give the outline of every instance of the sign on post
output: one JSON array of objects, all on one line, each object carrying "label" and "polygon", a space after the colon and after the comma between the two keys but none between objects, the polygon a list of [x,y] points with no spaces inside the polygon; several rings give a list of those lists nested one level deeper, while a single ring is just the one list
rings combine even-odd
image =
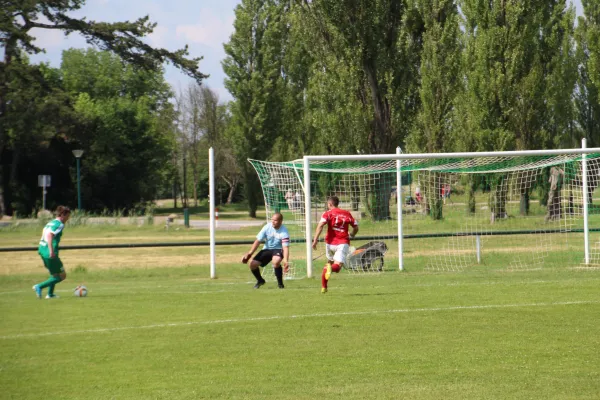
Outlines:
[{"label": "sign on post", "polygon": [[46,196],[47,192],[46,188],[51,186],[51,176],[49,175],[38,175],[38,187],[42,187],[43,193],[43,208],[45,211],[46,207]]}]

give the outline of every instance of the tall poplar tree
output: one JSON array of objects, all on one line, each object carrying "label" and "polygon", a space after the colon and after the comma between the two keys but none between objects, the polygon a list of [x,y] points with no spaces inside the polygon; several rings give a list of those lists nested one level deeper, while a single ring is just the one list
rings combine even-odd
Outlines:
[{"label": "tall poplar tree", "polygon": [[227,55],[222,64],[227,77],[225,85],[234,98],[231,108],[230,128],[234,139],[234,147],[243,171],[245,192],[248,203],[250,217],[255,218],[258,205],[262,196],[261,191],[256,189],[260,186],[255,172],[246,160],[247,158],[266,159],[270,155],[271,149],[281,132],[282,120],[282,92],[283,82],[281,73],[285,26],[285,15],[289,9],[287,2],[274,0],[243,0],[235,9],[234,31],[229,42],[223,46]]},{"label": "tall poplar tree", "polygon": [[384,153],[395,152],[395,148],[404,141],[408,133],[412,129],[419,102],[418,91],[419,82],[418,73],[423,26],[419,14],[411,1],[387,0],[304,0],[300,2],[305,12],[314,22],[315,29],[321,34],[321,41],[332,55],[333,68],[324,68],[325,74],[336,74],[337,65],[347,65],[349,75],[357,78],[350,89],[352,94],[357,97],[370,116],[365,153]]},{"label": "tall poplar tree", "polygon": [[[458,10],[454,0],[420,0],[418,4],[425,30],[423,36],[423,49],[421,55],[421,84],[419,91],[421,107],[417,116],[417,123],[409,138],[408,145],[409,150],[413,152],[434,152],[451,151],[453,146],[451,138],[453,107],[460,85],[460,69],[461,35]],[[435,219],[441,219],[443,215],[443,200],[438,189],[425,194],[431,216]],[[423,186],[425,192],[429,188],[437,188],[435,181],[439,181],[439,176],[432,175],[428,178],[432,180]]]},{"label": "tall poplar tree", "polygon": [[460,74],[461,36],[458,9],[454,0],[419,0],[419,9],[424,23],[423,46],[420,71],[421,83],[419,90],[421,105],[418,115],[416,128],[411,134],[409,142],[409,150],[416,152],[433,152],[450,151],[454,148],[450,137],[452,129],[452,119],[454,103],[460,87]]},{"label": "tall poplar tree", "polygon": [[600,147],[600,141],[600,15],[600,0],[583,0],[584,16],[578,19],[576,36],[577,50],[577,60],[579,64],[579,70],[575,100],[576,112],[579,131],[570,138],[570,145],[578,147],[582,137],[587,138],[588,147]]},{"label": "tall poplar tree", "polygon": [[[495,0],[484,2],[477,0],[460,0],[459,4],[465,17],[465,51],[463,61],[465,89],[457,102],[455,123],[459,150],[507,150],[541,148],[552,146],[559,141],[569,125],[572,112],[570,105],[574,81],[573,66],[570,62],[572,35],[572,9],[567,9],[564,0],[533,0],[518,2]],[[528,213],[528,191],[522,194],[521,213]],[[503,204],[494,204],[495,211],[499,216],[505,214]]]}]

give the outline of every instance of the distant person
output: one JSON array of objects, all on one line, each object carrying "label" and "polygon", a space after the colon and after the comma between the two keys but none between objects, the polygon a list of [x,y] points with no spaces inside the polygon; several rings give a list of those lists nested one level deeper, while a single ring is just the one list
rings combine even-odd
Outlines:
[{"label": "distant person", "polygon": [[415,191],[415,198],[417,202],[417,203],[421,203],[422,199],[421,191],[419,186],[416,186]]},{"label": "distant person", "polygon": [[283,278],[283,272],[281,263],[287,272],[288,269],[290,236],[288,230],[283,224],[283,217],[281,213],[276,213],[271,217],[271,222],[266,224],[258,234],[249,252],[244,255],[242,259],[242,263],[246,264],[250,259],[261,243],[265,243],[263,248],[252,260],[249,267],[252,273],[258,281],[253,288],[257,289],[266,283],[261,274],[259,267],[263,267],[272,262],[279,289],[284,289]]},{"label": "distant person", "polygon": [[[350,238],[354,238],[358,231],[358,224],[350,212],[338,208],[339,200],[337,196],[330,196],[327,201],[328,211],[323,213],[315,232],[312,248],[316,250],[319,237],[325,225],[328,227],[325,238],[327,263],[322,272],[322,293],[327,293],[328,289],[328,284],[332,271],[338,273],[345,262],[349,251]],[[348,234],[350,225],[352,228],[352,233]]]},{"label": "distant person", "polygon": [[303,210],[303,197],[301,192],[300,191],[296,191],[294,197],[294,204],[295,208]]},{"label": "distant person", "polygon": [[445,189],[444,193],[445,197],[444,202],[445,205],[446,199],[450,200],[451,190],[451,185],[449,184],[445,184]]},{"label": "distant person", "polygon": [[289,210],[293,210],[295,208],[294,205],[294,200],[295,196],[293,191],[290,189],[289,188],[284,196],[288,206]]},{"label": "distant person", "polygon": [[62,237],[63,230],[66,223],[70,217],[71,211],[68,207],[60,206],[56,209],[56,218],[47,223],[43,230],[41,239],[39,243],[38,252],[42,259],[44,265],[51,275],[47,280],[37,284],[32,288],[35,292],[38,299],[42,299],[42,290],[47,287],[48,289],[46,299],[55,299],[59,297],[54,293],[55,285],[66,279],[66,273],[64,269],[63,264],[59,257],[59,244]]}]

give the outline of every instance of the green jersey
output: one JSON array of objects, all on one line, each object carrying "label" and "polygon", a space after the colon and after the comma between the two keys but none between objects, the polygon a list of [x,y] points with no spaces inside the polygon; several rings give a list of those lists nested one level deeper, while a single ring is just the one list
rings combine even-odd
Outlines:
[{"label": "green jersey", "polygon": [[52,233],[54,235],[51,244],[54,251],[55,256],[58,257],[58,249],[61,238],[63,233],[64,225],[59,219],[55,219],[47,223],[43,231],[42,236],[40,240],[38,250],[39,254],[43,257],[49,258],[50,256],[49,245],[46,241],[46,236],[48,232]]}]

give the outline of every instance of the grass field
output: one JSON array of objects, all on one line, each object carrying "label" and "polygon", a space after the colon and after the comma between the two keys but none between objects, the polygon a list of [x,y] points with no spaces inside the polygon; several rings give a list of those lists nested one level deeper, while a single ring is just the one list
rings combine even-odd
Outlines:
[{"label": "grass field", "polygon": [[[0,358],[1,362],[0,399],[330,399],[597,399],[600,394],[600,291],[600,272],[558,268],[523,272],[475,269],[458,274],[396,273],[359,277],[341,273],[332,277],[329,293],[321,296],[317,279],[286,280],[286,289],[278,291],[272,281],[259,290],[253,290],[249,272],[240,264],[221,267],[220,279],[210,282],[197,267],[180,268],[75,272],[57,287],[61,300],[37,300],[30,288],[39,276],[13,275],[0,277]],[[88,298],[73,298],[70,290],[83,281],[90,290]]]},{"label": "grass field", "polygon": [[[443,257],[448,238],[405,240],[405,272],[397,272],[397,241],[389,240],[385,274],[359,276],[344,272],[332,277],[329,294],[321,295],[319,278],[288,280],[282,291],[272,281],[259,290],[253,290],[253,277],[239,260],[249,246],[217,246],[217,280],[209,280],[209,249],[205,247],[144,248],[61,251],[69,278],[57,287],[58,300],[37,300],[30,287],[47,276],[35,251],[0,253],[0,399],[535,399],[600,399],[600,268],[582,266],[582,234],[571,234],[561,249],[543,245],[548,250],[542,268],[526,268],[540,235],[484,236],[482,264],[471,261],[461,272],[433,272],[425,267],[432,261]],[[67,225],[62,245],[122,243],[208,241],[207,229],[166,229],[161,225],[108,224]],[[459,206],[447,206],[445,221],[407,220],[408,233],[461,230],[464,217]],[[36,246],[42,225],[23,225],[0,228],[0,247]],[[217,230],[217,240],[254,240],[257,226],[230,231]],[[306,263],[303,243],[292,244],[292,260],[299,270]],[[361,231],[395,232],[393,222],[384,228],[363,220]],[[88,298],[75,298],[71,293],[77,284],[85,284],[89,290]],[[512,230],[536,225],[515,219],[503,222]],[[592,233],[591,241],[597,254],[600,233]],[[298,224],[289,226],[293,237],[301,237]],[[600,215],[591,216],[591,227],[599,227]],[[248,218],[232,208],[231,219]],[[457,252],[473,249],[453,242]],[[525,268],[511,268],[517,258]],[[317,274],[323,260],[316,261]]]}]

